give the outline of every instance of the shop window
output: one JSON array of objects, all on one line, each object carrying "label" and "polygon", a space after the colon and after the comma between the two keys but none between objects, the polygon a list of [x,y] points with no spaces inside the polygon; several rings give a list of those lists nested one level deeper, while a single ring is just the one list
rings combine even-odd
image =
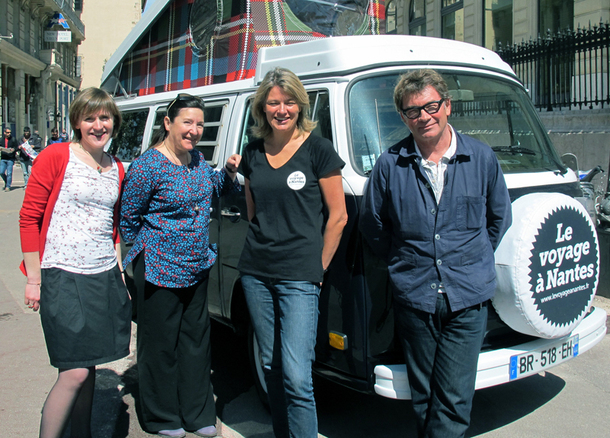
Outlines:
[{"label": "shop window", "polygon": [[562,30],[570,29],[574,29],[574,0],[539,0],[539,30],[541,35],[546,35],[547,32],[556,33]]},{"label": "shop window", "polygon": [[456,40],[460,41],[464,41],[464,17],[463,0],[442,0],[442,7],[441,11],[442,23],[442,32],[441,36],[444,38]]},{"label": "shop window", "polygon": [[499,49],[500,45],[504,47],[513,43],[513,0],[484,0],[484,35],[483,46],[494,51]]},{"label": "shop window", "polygon": [[409,34],[413,35],[426,36],[426,10],[425,6],[426,0],[412,0],[410,4],[409,15]]},{"label": "shop window", "polygon": [[396,23],[396,3],[394,0],[390,0],[386,5],[386,34],[397,34]]}]

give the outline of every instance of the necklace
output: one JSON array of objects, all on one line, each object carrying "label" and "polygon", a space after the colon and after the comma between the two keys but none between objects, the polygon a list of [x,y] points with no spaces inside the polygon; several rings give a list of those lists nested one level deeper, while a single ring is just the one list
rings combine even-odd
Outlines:
[{"label": "necklace", "polygon": [[171,156],[170,159],[171,162],[179,166],[185,166],[187,170],[189,174],[191,170],[188,166],[190,163],[190,153],[187,157],[187,163],[185,164],[178,158],[174,151],[171,151],[168,147],[164,140],[162,144]]},{"label": "necklace", "polygon": [[102,166],[105,153],[106,152],[103,152],[102,157],[99,163],[98,162],[91,154],[90,152],[83,148],[82,144],[79,143],[79,146],[81,150],[82,150],[92,158],[96,165],[96,169],[99,174],[101,174],[103,169],[103,166]]}]

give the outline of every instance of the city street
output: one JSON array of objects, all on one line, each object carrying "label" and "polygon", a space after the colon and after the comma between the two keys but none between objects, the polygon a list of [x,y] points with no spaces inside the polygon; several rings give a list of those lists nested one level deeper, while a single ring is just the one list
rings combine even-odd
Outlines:
[{"label": "city street", "polygon": [[[607,336],[601,343],[590,351],[546,373],[501,386],[477,391],[469,436],[506,438],[533,437],[572,438],[576,436],[605,437],[610,435],[610,417],[607,412],[610,396],[610,340]],[[31,311],[23,304],[24,277],[18,269],[21,258],[18,230],[18,215],[24,193],[21,171],[16,165],[12,192],[0,192],[0,223],[3,246],[0,258],[0,434],[4,437],[37,437],[41,406],[56,377],[56,370],[49,365],[38,314]],[[272,438],[269,414],[258,399],[247,361],[246,340],[237,337],[226,327],[213,323],[213,380],[217,402],[217,413],[222,422],[222,436],[226,438]],[[321,436],[331,438],[376,437],[391,438],[416,436],[410,402],[390,400],[377,396],[361,394],[318,379],[315,384]],[[133,352],[129,357],[98,368],[94,409],[94,438],[146,437],[152,436],[141,431],[137,418],[137,366]],[[594,303],[610,313],[610,291],[604,290]]]}]

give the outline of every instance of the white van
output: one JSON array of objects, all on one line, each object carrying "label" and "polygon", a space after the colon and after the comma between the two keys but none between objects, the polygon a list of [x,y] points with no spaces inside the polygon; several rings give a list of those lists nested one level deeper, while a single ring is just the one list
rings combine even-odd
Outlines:
[{"label": "white van", "polygon": [[[360,201],[367,177],[380,153],[409,134],[394,107],[392,94],[399,75],[415,68],[434,68],[445,77],[452,94],[452,112],[449,121],[456,130],[485,142],[496,152],[504,172],[513,205],[513,224],[496,252],[498,287],[490,314],[486,338],[478,361],[477,388],[493,386],[538,373],[585,352],[601,341],[606,332],[606,312],[591,305],[599,282],[599,247],[595,227],[583,206],[573,198],[582,196],[577,175],[562,163],[550,141],[522,84],[511,69],[495,53],[480,47],[451,40],[411,36],[384,35],[337,37],[259,50],[255,77],[250,79],[186,90],[205,100],[205,131],[198,147],[212,166],[220,168],[230,154],[237,153],[251,140],[249,107],[258,84],[268,70],[280,65],[298,74],[309,93],[313,119],[319,121],[315,133],[331,140],[346,163],[343,178],[349,221],[321,292],[315,372],[354,389],[397,399],[408,399],[410,395],[402,353],[395,338],[391,291],[386,266],[369,252],[357,228]],[[247,311],[236,267],[248,227],[244,193],[214,200],[210,228],[211,240],[219,245],[219,258],[212,270],[209,286],[209,307],[213,318],[250,334],[251,356],[260,389],[265,386]],[[111,152],[127,162],[146,151],[155,130],[159,128],[167,105],[179,91],[139,97],[116,99],[125,120],[118,138],[112,143]]]}]

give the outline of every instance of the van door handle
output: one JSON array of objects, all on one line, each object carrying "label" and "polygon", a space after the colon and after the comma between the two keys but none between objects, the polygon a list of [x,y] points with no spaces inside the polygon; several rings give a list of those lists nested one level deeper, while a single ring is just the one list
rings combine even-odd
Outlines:
[{"label": "van door handle", "polygon": [[229,218],[231,222],[238,222],[241,218],[241,213],[237,207],[231,207],[229,208],[225,208],[221,210],[221,216],[227,217]]},{"label": "van door handle", "polygon": [[228,209],[223,209],[221,210],[221,214],[222,216],[231,217],[240,217],[241,215],[241,213],[237,211],[238,212],[231,211]]}]

